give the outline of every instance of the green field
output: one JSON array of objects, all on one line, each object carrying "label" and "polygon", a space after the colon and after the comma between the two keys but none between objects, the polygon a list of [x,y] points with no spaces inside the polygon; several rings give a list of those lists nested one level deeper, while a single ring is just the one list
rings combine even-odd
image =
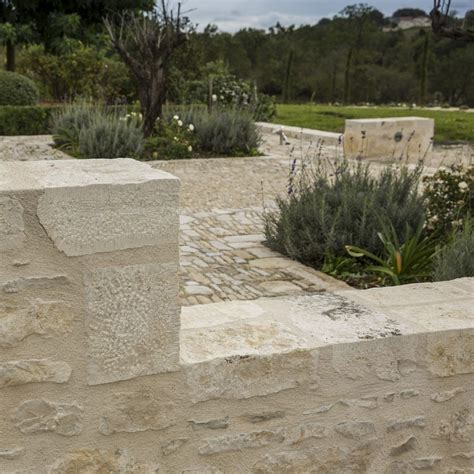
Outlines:
[{"label": "green field", "polygon": [[280,104],[277,108],[277,114],[273,119],[274,123],[343,133],[345,119],[382,118],[392,117],[415,116],[435,118],[435,142],[442,143],[457,141],[468,141],[474,144],[474,113],[462,111],[448,111],[413,108],[365,107],[347,107],[337,106]]}]

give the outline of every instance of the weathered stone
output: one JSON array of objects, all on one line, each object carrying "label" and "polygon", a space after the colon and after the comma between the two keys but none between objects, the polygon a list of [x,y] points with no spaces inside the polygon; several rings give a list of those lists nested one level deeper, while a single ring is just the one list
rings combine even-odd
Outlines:
[{"label": "weathered stone", "polygon": [[253,466],[252,473],[257,474],[298,473],[346,473],[360,474],[368,472],[375,445],[371,443],[366,443],[352,449],[343,447],[318,448],[302,450],[280,451],[274,453],[268,454]]},{"label": "weathered stone", "polygon": [[442,377],[447,377],[459,374],[468,374],[474,372],[474,330],[465,329],[467,330],[452,333],[444,332],[441,335],[437,334],[428,334],[427,359],[428,369],[435,375]]},{"label": "weathered stone", "polygon": [[396,394],[394,392],[386,394],[383,398],[384,402],[388,403],[392,403],[394,401],[395,397]]},{"label": "weathered stone", "polygon": [[324,438],[328,436],[328,429],[323,425],[319,423],[311,421],[306,421],[296,426],[292,427],[285,428],[285,443],[292,445],[298,444],[308,439],[314,438],[315,439],[320,439]]},{"label": "weathered stone", "polygon": [[33,433],[50,431],[65,436],[72,436],[80,434],[82,430],[83,409],[77,404],[58,403],[40,399],[34,399],[22,403],[16,410],[14,416],[15,426],[23,433]]},{"label": "weathered stone", "polygon": [[193,403],[219,398],[230,399],[243,399],[270,394],[297,387],[302,384],[310,382],[315,365],[314,355],[307,351],[299,350],[288,353],[263,356],[233,356],[222,359],[217,359],[199,364],[185,365],[187,383]]},{"label": "weathered stone", "polygon": [[391,456],[398,456],[405,453],[410,451],[416,449],[418,444],[416,437],[412,436],[411,436],[403,442],[397,446],[391,448],[390,453]]},{"label": "weathered stone", "polygon": [[6,196],[0,196],[0,250],[6,250],[19,249],[24,245],[25,239],[23,216],[23,209],[21,205],[18,201]]},{"label": "weathered stone", "polygon": [[106,408],[104,414],[101,418],[99,431],[105,435],[110,435],[116,433],[123,432],[130,433],[154,430],[162,430],[176,423],[175,405],[171,402],[165,402],[155,397],[151,391],[138,391],[136,392],[123,392],[115,393],[110,406]]},{"label": "weathered stone", "polygon": [[93,385],[129,379],[135,377],[179,370],[179,319],[177,269],[176,263],[161,264],[154,264],[123,267],[113,267],[98,269],[86,275],[87,326],[89,347],[88,382]]},{"label": "weathered stone", "polygon": [[189,422],[193,429],[210,429],[215,430],[220,429],[224,429],[228,428],[229,424],[229,416],[221,419],[216,419],[204,421],[200,421],[190,420]]},{"label": "weathered stone", "polygon": [[57,286],[64,286],[69,284],[70,282],[66,275],[50,275],[44,276],[38,275],[35,276],[20,278],[0,284],[0,287],[4,293],[11,294],[18,293],[21,291],[28,289],[32,289],[39,290],[55,288]]},{"label": "weathered stone", "polygon": [[345,406],[353,408],[365,408],[371,410],[378,408],[378,397],[367,397],[365,398],[357,399],[341,400],[335,403]]},{"label": "weathered stone", "polygon": [[468,460],[474,458],[474,451],[470,452],[460,452],[452,454],[452,457],[455,458],[465,459]]},{"label": "weathered stone", "polygon": [[22,455],[23,455],[25,451],[25,447],[17,447],[13,448],[5,449],[0,449],[0,460],[2,459],[9,460],[13,460],[18,458]]},{"label": "weathered stone", "polygon": [[[47,186],[39,201],[37,212],[40,222],[58,249],[70,256],[74,256],[136,248],[155,245],[177,244],[179,223],[177,207],[178,203],[179,181],[173,176],[127,160],[105,163],[111,160],[94,160],[94,163],[78,162],[71,166],[76,166],[74,178],[76,185],[71,184],[65,188],[63,183]],[[118,167],[123,169],[119,177]]]},{"label": "weathered stone", "polygon": [[468,442],[472,440],[474,435],[474,419],[469,410],[465,408],[451,415],[449,419],[441,421],[432,437],[434,439],[443,439],[452,442]]},{"label": "weathered stone", "polygon": [[47,337],[70,332],[74,314],[65,304],[59,301],[44,301],[38,300],[30,304],[26,302],[22,305],[6,301],[0,304],[0,348],[13,347],[28,336],[35,334]]},{"label": "weathered stone", "polygon": [[454,389],[449,391],[439,392],[432,395],[431,400],[432,400],[438,403],[443,403],[450,400],[460,393],[464,393],[465,391],[462,387],[458,387]]},{"label": "weathered stone", "polygon": [[48,474],[82,473],[87,474],[111,473],[116,474],[158,474],[159,470],[159,466],[147,465],[137,463],[130,455],[127,450],[121,449],[83,449],[67,454],[64,458],[59,460],[49,468]]},{"label": "weathered stone", "polygon": [[198,465],[200,466],[196,466],[188,467],[181,471],[181,474],[224,474],[224,472],[218,468],[212,466],[206,465]]},{"label": "weathered stone", "polygon": [[250,415],[245,415],[246,422],[247,421],[248,421],[252,423],[260,423],[268,421],[275,419],[284,418],[286,414],[282,411],[274,411],[272,412],[264,412],[260,414]]},{"label": "weathered stone", "polygon": [[419,470],[432,470],[441,462],[442,458],[438,457],[431,457],[427,458],[420,458],[410,461],[410,464],[414,469]]},{"label": "weathered stone", "polygon": [[418,428],[423,429],[426,425],[425,421],[425,417],[421,416],[417,416],[409,419],[399,420],[394,421],[390,422],[387,427],[387,431],[390,432],[400,431],[401,430],[411,428]]},{"label": "weathered stone", "polygon": [[161,449],[164,456],[167,456],[175,452],[181,448],[184,444],[186,444],[189,439],[190,438],[180,438],[171,441],[164,445]]},{"label": "weathered stone", "polygon": [[283,428],[275,431],[266,430],[235,434],[229,434],[224,436],[213,438],[207,438],[204,443],[199,449],[199,453],[203,455],[213,454],[234,451],[239,451],[243,449],[264,447],[274,444],[280,444],[284,442],[285,438]]},{"label": "weathered stone", "polygon": [[413,398],[419,395],[419,391],[417,391],[413,389],[409,389],[400,392],[400,398],[405,399]]},{"label": "weathered stone", "polygon": [[348,421],[340,423],[335,426],[335,430],[340,434],[345,437],[353,439],[360,439],[367,436],[371,435],[375,433],[375,427],[372,422],[364,421]]},{"label": "weathered stone", "polygon": [[47,382],[58,383],[64,383],[69,380],[71,373],[71,368],[66,362],[60,361],[54,361],[47,359],[43,359],[33,360],[27,360],[11,361],[0,364],[0,389],[10,386],[21,385],[31,383]]}]

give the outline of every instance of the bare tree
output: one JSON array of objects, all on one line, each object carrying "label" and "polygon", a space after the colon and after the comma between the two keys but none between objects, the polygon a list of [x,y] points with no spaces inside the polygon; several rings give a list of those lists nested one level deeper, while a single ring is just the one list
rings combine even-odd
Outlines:
[{"label": "bare tree", "polygon": [[187,41],[190,28],[190,20],[181,12],[181,3],[178,3],[176,14],[169,6],[167,0],[161,0],[153,12],[144,14],[129,11],[107,16],[104,20],[105,25],[114,47],[136,80],[143,117],[143,130],[145,136],[151,136],[156,119],[160,116],[166,99],[168,71],[173,54],[179,47]]},{"label": "bare tree", "polygon": [[460,25],[452,19],[451,14],[452,0],[433,0],[433,10],[429,13],[432,21],[432,30],[437,35],[457,40],[474,41],[474,29],[469,29],[468,25],[464,24]]}]

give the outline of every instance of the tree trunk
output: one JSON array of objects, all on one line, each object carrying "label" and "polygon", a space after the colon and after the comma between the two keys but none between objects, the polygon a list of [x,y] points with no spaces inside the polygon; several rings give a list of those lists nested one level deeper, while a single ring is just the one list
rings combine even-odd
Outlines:
[{"label": "tree trunk", "polygon": [[163,69],[160,69],[156,75],[151,79],[151,84],[147,81],[139,81],[139,95],[143,119],[143,131],[145,138],[146,138],[152,135],[154,130],[156,120],[161,117],[163,108],[166,98],[166,90],[165,73]]},{"label": "tree trunk", "polygon": [[16,66],[16,51],[15,44],[10,40],[8,40],[6,44],[6,70],[8,71],[15,72]]},{"label": "tree trunk", "polygon": [[420,105],[425,105],[426,100],[427,78],[428,58],[429,40],[429,36],[425,32],[425,38],[423,48],[420,76],[420,94],[419,101]]}]

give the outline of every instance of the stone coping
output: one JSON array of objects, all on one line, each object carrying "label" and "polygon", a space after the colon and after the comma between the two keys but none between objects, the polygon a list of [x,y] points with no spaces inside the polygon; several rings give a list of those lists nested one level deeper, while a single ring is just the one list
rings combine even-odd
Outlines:
[{"label": "stone coping", "polygon": [[112,160],[108,159],[81,160],[77,159],[50,161],[51,162],[38,161],[16,162],[0,162],[0,188],[3,192],[8,191],[44,190],[50,188],[64,188],[81,187],[95,185],[117,185],[145,183],[156,180],[177,182],[178,178],[166,172],[152,168],[146,164],[129,158]]},{"label": "stone coping", "polygon": [[317,295],[277,298],[264,298],[252,301],[238,301],[187,307],[182,309],[181,324],[181,363],[192,364],[230,357],[263,356],[288,353],[297,350],[309,350],[325,346],[424,333],[474,328],[474,277],[449,282],[418,284],[367,290],[353,290]]},{"label": "stone coping", "polygon": [[341,140],[343,135],[342,133],[338,133],[325,131],[314,129],[276,124],[264,122],[257,122],[256,124],[259,130],[263,133],[275,133],[279,131],[283,128],[285,135],[290,138],[295,138],[312,141],[320,141],[327,145],[337,146],[342,144]]},{"label": "stone coping", "polygon": [[379,123],[384,122],[388,123],[409,122],[417,122],[421,121],[430,122],[434,122],[434,119],[425,117],[411,116],[403,116],[399,117],[376,118],[354,119],[347,119],[346,122],[355,123],[362,123],[360,124],[369,123]]}]

